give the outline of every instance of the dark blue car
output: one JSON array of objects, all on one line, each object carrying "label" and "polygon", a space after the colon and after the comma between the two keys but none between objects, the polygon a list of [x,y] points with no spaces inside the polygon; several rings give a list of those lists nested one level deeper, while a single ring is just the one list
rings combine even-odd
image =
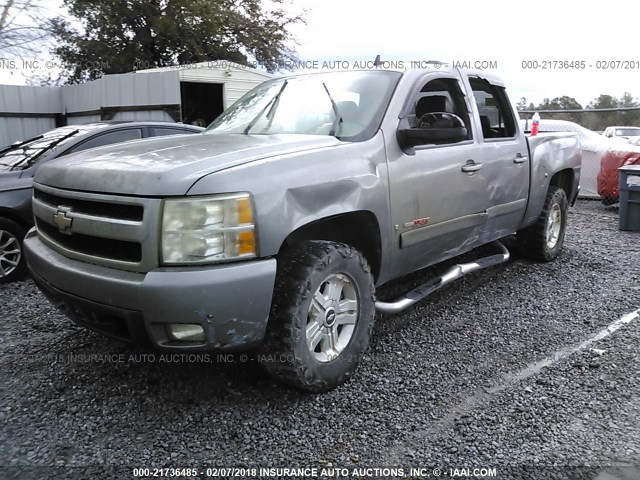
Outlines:
[{"label": "dark blue car", "polygon": [[22,252],[22,241],[27,231],[33,224],[31,208],[32,189],[32,181],[37,168],[44,163],[62,156],[100,146],[159,136],[200,133],[204,129],[195,126],[163,122],[110,121],[60,127],[28,140],[11,145],[0,149],[0,283],[6,283],[21,278],[27,269]]}]

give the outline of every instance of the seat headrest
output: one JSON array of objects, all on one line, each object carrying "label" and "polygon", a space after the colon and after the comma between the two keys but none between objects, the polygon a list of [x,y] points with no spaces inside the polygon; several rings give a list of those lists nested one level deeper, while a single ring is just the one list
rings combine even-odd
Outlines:
[{"label": "seat headrest", "polygon": [[416,117],[418,118],[427,113],[439,112],[443,112],[447,111],[446,108],[448,99],[444,96],[439,95],[430,96],[422,97],[418,100],[415,110]]},{"label": "seat headrest", "polygon": [[489,138],[492,136],[491,131],[491,126],[489,117],[484,115],[480,115],[480,119],[482,131],[485,138]]},{"label": "seat headrest", "polygon": [[354,117],[356,117],[358,109],[358,105],[353,101],[340,101],[335,103],[336,104],[340,113],[345,121],[353,121]]}]

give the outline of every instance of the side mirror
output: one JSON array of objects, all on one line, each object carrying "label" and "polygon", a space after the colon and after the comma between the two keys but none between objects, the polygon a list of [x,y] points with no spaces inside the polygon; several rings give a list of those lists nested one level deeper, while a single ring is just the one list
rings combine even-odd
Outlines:
[{"label": "side mirror", "polygon": [[445,112],[426,113],[422,118],[417,119],[418,126],[406,128],[402,126],[398,129],[397,134],[400,144],[406,147],[412,147],[420,145],[435,144],[454,143],[466,140],[468,132],[461,118],[457,115]]}]

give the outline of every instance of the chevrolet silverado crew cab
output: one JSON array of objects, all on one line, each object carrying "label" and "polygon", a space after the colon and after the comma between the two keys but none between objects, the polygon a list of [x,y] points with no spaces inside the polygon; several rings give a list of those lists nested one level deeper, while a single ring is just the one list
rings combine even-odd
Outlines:
[{"label": "chevrolet silverado crew cab", "polygon": [[[552,261],[563,247],[568,205],[577,197],[581,162],[578,140],[573,134],[553,133],[525,137],[500,79],[484,72],[436,68],[401,72],[384,70],[323,72],[272,79],[256,87],[228,109],[201,134],[148,140],[98,148],[44,165],[35,175],[33,209],[36,225],[25,238],[27,260],[35,280],[43,292],[76,323],[117,338],[150,345],[165,352],[189,352],[259,350],[265,369],[285,383],[312,391],[324,391],[343,383],[354,371],[368,344],[376,313],[399,312],[461,275],[508,260],[510,254],[498,240],[517,232],[517,245],[529,258]],[[496,254],[456,266],[392,302],[376,300],[376,287],[399,277],[491,243]]]}]

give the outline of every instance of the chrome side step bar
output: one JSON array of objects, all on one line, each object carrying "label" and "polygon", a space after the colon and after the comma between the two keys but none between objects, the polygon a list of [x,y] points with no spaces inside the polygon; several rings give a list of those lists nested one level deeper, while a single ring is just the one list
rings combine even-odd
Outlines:
[{"label": "chrome side step bar", "polygon": [[507,262],[510,257],[510,253],[501,242],[497,241],[492,244],[499,248],[501,253],[482,258],[476,261],[456,265],[440,276],[433,278],[422,285],[412,290],[394,302],[389,302],[375,301],[375,308],[377,312],[388,314],[393,314],[401,312],[445,286],[462,277],[467,274],[492,266]]}]

